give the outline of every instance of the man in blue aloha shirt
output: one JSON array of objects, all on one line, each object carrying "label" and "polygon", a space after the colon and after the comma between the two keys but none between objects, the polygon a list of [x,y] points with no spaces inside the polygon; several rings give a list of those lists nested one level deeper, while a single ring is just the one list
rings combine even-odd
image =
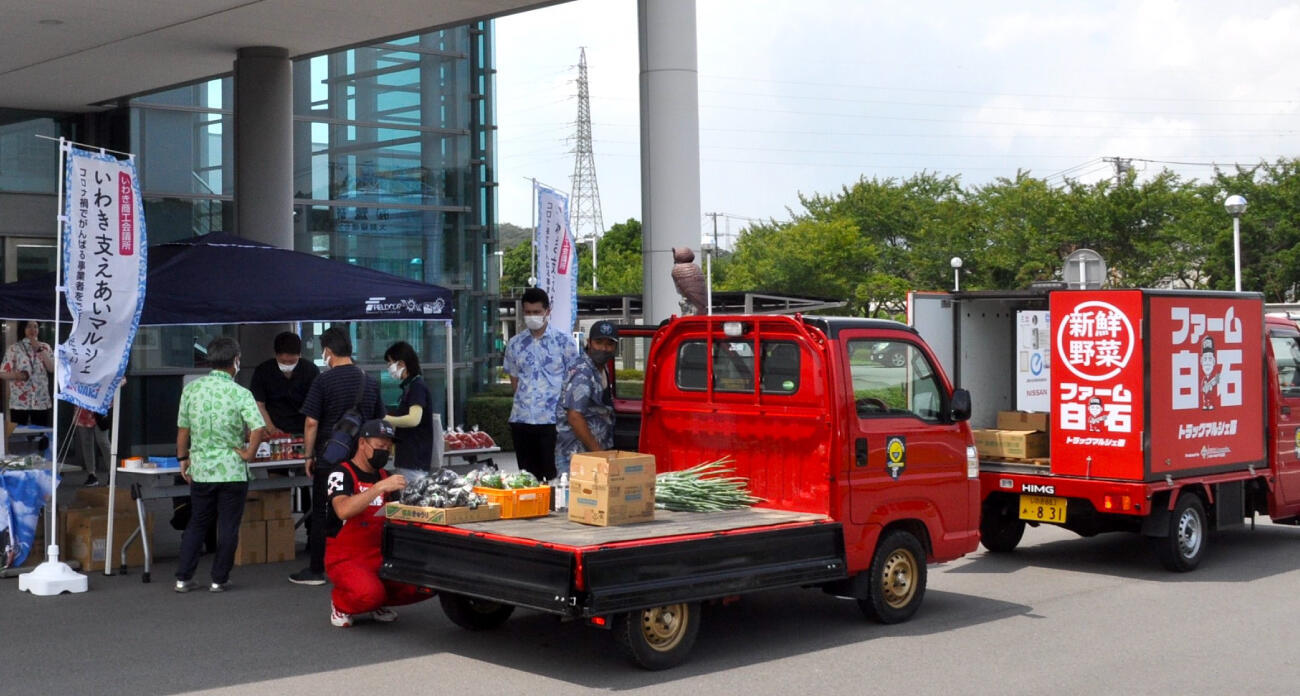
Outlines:
[{"label": "man in blue aloha shirt", "polygon": [[556,478],[555,463],[557,404],[566,374],[580,359],[578,348],[566,327],[549,326],[550,304],[546,292],[536,287],[525,290],[522,299],[522,309],[527,330],[519,333],[510,340],[505,349],[503,369],[510,376],[514,397],[509,422],[519,468],[530,472],[542,481]]},{"label": "man in blue aloha shirt", "polygon": [[578,452],[610,450],[613,446],[614,413],[606,366],[614,356],[618,347],[616,327],[609,321],[598,321],[591,326],[585,353],[575,366],[569,370],[562,389],[557,410],[557,442],[555,452],[555,467],[558,474],[568,473],[571,455]]}]

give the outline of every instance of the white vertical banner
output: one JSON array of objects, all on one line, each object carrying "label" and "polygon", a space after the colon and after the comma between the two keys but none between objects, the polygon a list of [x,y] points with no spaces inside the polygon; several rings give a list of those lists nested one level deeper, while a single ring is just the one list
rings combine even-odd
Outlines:
[{"label": "white vertical banner", "polygon": [[535,231],[535,241],[538,287],[547,293],[551,306],[551,314],[549,324],[566,333],[573,332],[577,313],[578,267],[577,253],[570,230],[568,195],[537,184],[537,227]]},{"label": "white vertical banner", "polygon": [[144,302],[147,270],[145,221],[134,159],[121,160],[111,154],[88,151],[66,144],[62,243],[62,278],[66,300],[73,322],[69,337],[58,349],[59,398],[97,413],[107,413],[125,371]]},{"label": "white vertical banner", "polygon": [[1051,412],[1050,375],[1050,313],[1045,311],[1017,311],[1016,315],[1017,321],[1017,334],[1016,409],[1022,411]]}]

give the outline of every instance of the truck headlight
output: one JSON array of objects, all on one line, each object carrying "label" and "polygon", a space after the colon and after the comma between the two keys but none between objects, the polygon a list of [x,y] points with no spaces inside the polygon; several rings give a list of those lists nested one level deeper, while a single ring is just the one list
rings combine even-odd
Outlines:
[{"label": "truck headlight", "polygon": [[975,446],[969,444],[966,449],[967,475],[969,479],[979,478],[979,463],[978,452]]}]

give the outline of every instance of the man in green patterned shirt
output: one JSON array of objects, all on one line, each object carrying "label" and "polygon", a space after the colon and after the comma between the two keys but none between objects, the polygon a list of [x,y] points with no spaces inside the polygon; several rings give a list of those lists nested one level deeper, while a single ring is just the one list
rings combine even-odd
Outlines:
[{"label": "man in green patterned shirt", "polygon": [[233,380],[239,369],[240,348],[234,339],[218,336],[207,345],[207,358],[213,369],[209,374],[186,385],[182,393],[178,414],[177,452],[182,474],[190,484],[192,513],[182,537],[175,592],[189,592],[199,586],[192,578],[197,567],[200,549],[211,525],[217,524],[217,547],[212,566],[210,592],[221,592],[227,589],[238,541],[238,533],[251,476],[248,467],[265,435],[264,423],[252,393]]}]

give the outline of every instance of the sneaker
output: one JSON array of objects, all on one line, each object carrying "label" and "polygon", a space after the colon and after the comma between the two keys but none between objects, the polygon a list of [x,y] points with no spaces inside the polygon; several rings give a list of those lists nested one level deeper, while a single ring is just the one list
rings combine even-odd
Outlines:
[{"label": "sneaker", "polygon": [[230,585],[229,581],[220,583],[216,582],[210,583],[209,591],[212,593],[219,593],[224,592],[229,589]]},{"label": "sneaker", "polygon": [[396,621],[398,617],[398,613],[390,607],[382,607],[371,612],[371,617],[374,621],[387,623]]},{"label": "sneaker", "polygon": [[352,626],[353,622],[352,615],[338,611],[331,602],[331,614],[330,621],[333,626],[346,628]]},{"label": "sneaker", "polygon": [[94,474],[90,474],[85,480],[83,485],[86,487],[94,487],[102,485],[98,478]]},{"label": "sneaker", "polygon": [[306,568],[289,576],[289,581],[296,584],[316,586],[322,585],[326,583],[325,576],[321,573],[312,572],[310,568]]},{"label": "sneaker", "polygon": [[200,584],[196,581],[192,580],[180,580],[178,579],[175,584],[174,588],[175,592],[182,593],[187,593],[198,588]]}]

